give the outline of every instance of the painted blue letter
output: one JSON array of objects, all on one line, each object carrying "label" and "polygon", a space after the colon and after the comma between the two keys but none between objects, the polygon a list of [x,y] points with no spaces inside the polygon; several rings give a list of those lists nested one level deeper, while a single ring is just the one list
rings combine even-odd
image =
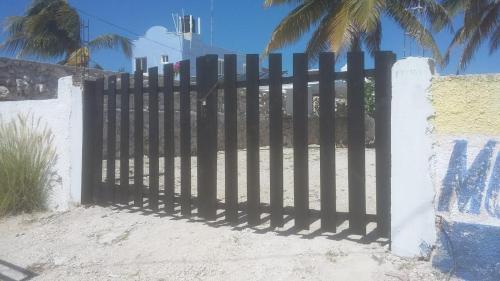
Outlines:
[{"label": "painted blue letter", "polygon": [[438,205],[438,211],[449,211],[449,207],[451,199],[452,192],[455,191],[457,196],[457,202],[459,211],[475,214],[480,214],[481,203],[486,183],[486,179],[490,164],[490,162],[496,142],[491,139],[479,153],[468,170],[466,167],[467,151],[467,142],[463,140],[456,141],[449,164],[448,170],[445,178],[443,181],[443,186]]},{"label": "painted blue letter", "polygon": [[492,174],[490,178],[490,181],[485,200],[485,207],[487,211],[491,216],[495,217],[500,218],[500,197],[499,199],[500,193],[500,151],[497,155],[495,163]]},{"label": "painted blue letter", "polygon": [[463,181],[463,177],[465,173],[466,169],[466,165],[467,143],[465,140],[456,140],[453,151],[451,155],[446,175],[443,181],[441,193],[439,199],[438,207],[438,211],[445,212],[449,211],[449,207],[453,191],[459,190],[459,186]]}]

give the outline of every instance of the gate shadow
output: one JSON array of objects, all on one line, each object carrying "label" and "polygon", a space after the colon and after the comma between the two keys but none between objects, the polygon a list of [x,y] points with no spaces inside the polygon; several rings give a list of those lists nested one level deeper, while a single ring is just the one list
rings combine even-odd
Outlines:
[{"label": "gate shadow", "polygon": [[37,274],[29,270],[11,263],[0,259],[0,280],[9,281],[25,281],[30,280],[35,277],[37,276]]},{"label": "gate shadow", "polygon": [[226,212],[224,202],[218,200],[217,205],[217,213],[214,220],[209,220],[198,217],[197,209],[198,201],[196,197],[192,197],[191,211],[191,215],[181,215],[180,199],[177,195],[174,200],[174,212],[169,213],[165,212],[163,203],[159,202],[158,211],[152,210],[149,206],[147,196],[143,200],[143,207],[136,207],[130,199],[129,204],[103,203],[97,204],[106,207],[110,207],[115,210],[125,211],[131,213],[136,213],[147,216],[154,216],[170,218],[172,220],[182,220],[191,223],[203,223],[211,227],[217,228],[224,227],[234,231],[239,231],[250,229],[257,234],[263,234],[271,232],[275,233],[280,236],[295,236],[305,239],[312,239],[318,237],[322,237],[336,241],[345,240],[363,244],[377,243],[381,245],[385,245],[389,244],[389,240],[380,236],[375,225],[376,218],[375,215],[367,215],[368,222],[366,235],[360,235],[354,234],[348,226],[348,213],[337,212],[337,219],[336,223],[337,229],[335,233],[322,230],[320,226],[320,210],[310,209],[309,214],[310,219],[309,222],[310,229],[306,230],[295,228],[293,221],[295,219],[293,206],[284,206],[284,227],[271,227],[270,223],[271,213],[270,205],[266,203],[261,203],[260,207],[261,215],[260,223],[256,225],[248,224],[247,202],[240,202],[238,205],[238,217],[236,222],[230,222],[225,219]]}]

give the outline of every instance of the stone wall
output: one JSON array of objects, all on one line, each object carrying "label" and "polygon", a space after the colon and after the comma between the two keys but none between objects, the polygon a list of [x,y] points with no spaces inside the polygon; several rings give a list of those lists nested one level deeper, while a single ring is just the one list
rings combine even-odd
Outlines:
[{"label": "stone wall", "polygon": [[[66,66],[5,58],[0,58],[0,101],[57,99],[58,79],[65,76],[73,76],[73,83],[79,85],[83,79],[94,80],[98,77],[105,77],[118,74],[116,73],[94,69],[84,69]],[[339,102],[336,108],[336,144],[344,147],[347,143],[347,121],[345,103]],[[245,90],[241,88],[238,92],[238,142],[239,148],[245,148],[246,138],[246,128],[245,115],[246,107]],[[261,115],[260,132],[260,146],[269,146],[268,109],[268,95],[263,92],[260,97],[260,111]],[[309,144],[319,144],[319,118],[313,114],[309,117]],[[292,116],[284,115],[283,123],[284,145],[288,147],[292,146],[293,132]],[[223,149],[224,143],[223,95],[221,90],[219,94],[219,114],[218,143],[219,149]],[[196,94],[192,93],[191,103],[192,117],[192,151],[196,154]],[[374,143],[374,119],[366,115],[365,121],[366,133],[365,144],[371,147]],[[180,129],[178,125],[179,105],[178,93],[175,99],[176,119],[175,124],[176,150],[178,154]],[[145,94],[144,108],[145,132],[145,142],[147,145],[148,111],[148,103],[147,94]],[[163,101],[160,100],[160,129],[162,133],[164,127],[163,120]],[[117,130],[119,130],[120,102],[119,95],[117,101]],[[164,85],[161,78],[158,85]],[[130,85],[133,85],[133,77],[131,77]],[[145,77],[145,87],[149,83]],[[131,108],[133,108],[133,98],[131,98]],[[121,83],[118,77],[118,88]],[[133,109],[130,115],[133,119]]]},{"label": "stone wall", "polygon": [[[337,146],[347,146],[347,120],[345,103],[339,103],[336,110],[335,131],[336,142]],[[246,108],[244,91],[240,91],[238,99],[238,115],[237,125],[238,147],[242,149],[246,148],[246,120],[245,114]],[[260,127],[260,146],[269,146],[269,117],[267,109],[268,108],[266,95],[261,94]],[[174,106],[175,112],[174,121],[175,151],[176,155],[180,154],[179,98],[178,94],[174,94]],[[293,123],[292,116],[283,115],[283,143],[285,147],[292,147],[293,133]],[[319,119],[315,114],[309,117],[308,132],[309,144],[319,144]],[[192,139],[191,143],[193,156],[196,152],[196,93],[191,93],[191,131]],[[224,125],[223,102],[222,94],[219,94],[218,139],[218,150],[224,150]],[[143,112],[144,120],[144,134],[145,154],[148,150],[148,129],[149,125],[148,94],[146,93],[144,97],[144,108]],[[365,142],[367,146],[373,146],[374,142],[374,119],[366,115],[365,122],[366,133]],[[160,154],[163,155],[164,129],[163,97],[160,96],[159,129],[160,137]],[[130,96],[130,106],[132,109],[130,112],[130,152],[133,152],[134,123],[133,96]],[[117,135],[120,131],[120,118],[121,114],[120,107],[120,95],[117,95]],[[107,128],[107,110],[105,109],[105,127],[104,131],[106,140]],[[120,148],[119,143],[116,147],[118,156]],[[104,147],[105,154],[107,153],[106,147]],[[107,103],[105,98],[105,107]]]},{"label": "stone wall", "polygon": [[28,61],[0,57],[0,101],[29,100],[36,100],[53,99],[57,98],[58,79],[67,76],[73,76],[74,84],[80,84],[82,79],[94,79],[97,77],[110,75],[113,73],[96,69],[85,69],[68,66]]}]

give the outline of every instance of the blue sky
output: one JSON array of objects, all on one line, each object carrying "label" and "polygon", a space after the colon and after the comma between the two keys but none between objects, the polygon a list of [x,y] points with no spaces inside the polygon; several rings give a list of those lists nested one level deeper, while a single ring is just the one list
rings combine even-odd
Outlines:
[{"label": "blue sky", "polygon": [[[189,13],[202,18],[202,35],[206,41],[210,42],[210,0],[149,0],[145,1],[129,0],[69,0],[71,5],[94,16],[104,19],[112,23],[125,28],[136,34],[142,34],[150,27],[156,25],[163,25],[169,29],[173,29],[172,13]],[[288,6],[265,9],[262,4],[264,0],[214,0],[214,30],[213,37],[214,45],[237,51],[239,53],[261,53],[270,37],[273,29],[292,7]],[[499,52],[489,55],[488,49],[485,44],[479,50],[465,73],[485,73],[500,72]],[[390,19],[383,18],[383,36],[382,49],[394,51],[399,59],[403,57],[403,31],[396,26]],[[107,69],[117,70],[122,67],[130,71],[130,61],[118,52],[114,51],[98,51],[93,59]],[[136,40],[137,36],[103,22],[94,17],[85,14],[81,14],[83,18],[90,21],[90,38],[105,33],[117,33]],[[7,16],[16,15],[21,15],[32,0],[0,0],[0,20],[2,24]],[[307,35],[295,44],[281,50],[284,57],[284,67],[289,70],[291,63],[291,53],[303,51],[307,42]],[[442,32],[435,37],[442,51],[446,48],[451,38],[450,33]],[[454,51],[450,64],[439,72],[445,74],[456,72],[457,66],[458,53]],[[369,68],[373,62],[367,55],[366,63]],[[0,42],[5,39],[6,33],[0,33]],[[414,45],[413,55],[420,54]],[[338,67],[344,62],[340,60]]]}]

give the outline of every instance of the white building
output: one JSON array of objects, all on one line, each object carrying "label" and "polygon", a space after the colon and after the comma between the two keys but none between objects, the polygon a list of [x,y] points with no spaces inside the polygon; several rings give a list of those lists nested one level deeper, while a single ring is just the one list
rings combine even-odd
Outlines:
[{"label": "white building", "polygon": [[[236,54],[235,51],[209,45],[203,42],[201,35],[201,22],[199,18],[195,18],[191,15],[185,16],[174,16],[175,30],[170,32],[166,27],[160,26],[154,26],[148,29],[144,36],[134,41],[133,50],[132,69],[136,69],[136,63],[141,63],[140,68],[144,70],[149,67],[158,67],[161,74],[163,70],[163,64],[174,63],[184,60],[190,60],[191,77],[196,76],[196,58],[208,54],[215,54],[219,56],[219,75],[223,76],[223,58],[224,54]],[[291,115],[293,111],[293,85],[289,84],[283,84],[283,98],[285,113]],[[308,112],[310,116],[313,112],[313,108],[312,101],[314,96],[318,95],[318,82],[308,82]],[[346,88],[345,81],[336,81],[335,86],[337,99],[345,99],[346,93]],[[245,61],[246,59],[244,55],[237,55],[237,73],[241,74],[245,74]],[[269,86],[260,86],[260,92],[267,95],[269,91]],[[267,73],[261,73],[261,75],[264,79]]]},{"label": "white building", "polygon": [[[144,36],[134,41],[132,65],[132,69],[136,69],[136,61],[142,65],[141,68],[152,67],[159,66],[159,72],[162,72],[162,64],[175,63],[182,60],[191,60],[191,76],[195,76],[196,62],[196,58],[208,54],[215,54],[219,56],[219,74],[222,75],[223,67],[223,58],[224,54],[234,54],[237,52],[207,44],[202,41],[201,32],[201,22],[199,18],[195,18],[190,14],[185,16],[175,16],[175,30],[169,31],[166,27],[160,26],[154,26],[148,29]],[[244,63],[245,57],[239,56],[237,60],[237,73],[244,73]]]}]

